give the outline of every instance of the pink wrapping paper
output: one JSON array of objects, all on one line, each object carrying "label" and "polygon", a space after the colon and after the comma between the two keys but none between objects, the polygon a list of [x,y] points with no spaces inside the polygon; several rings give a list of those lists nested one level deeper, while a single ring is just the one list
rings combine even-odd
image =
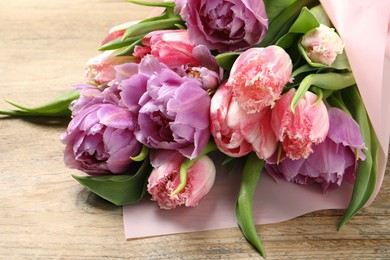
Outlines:
[{"label": "pink wrapping paper", "polygon": [[[345,43],[345,49],[349,58],[356,80],[367,110],[381,145],[381,154],[378,167],[378,177],[376,189],[367,206],[373,201],[379,190],[383,180],[389,142],[390,124],[390,102],[386,102],[386,98],[390,98],[390,36],[390,26],[390,0],[369,1],[365,0],[320,0]],[[238,171],[229,175],[223,167],[218,167],[216,183],[209,193],[196,208],[187,208],[183,207],[168,211],[158,209],[156,203],[150,201],[148,197],[138,204],[123,207],[123,215],[126,239],[197,231],[237,227],[235,215],[235,201],[239,189],[240,175]],[[318,187],[300,186],[282,181],[277,184],[268,175],[262,174],[256,193],[254,205],[254,216],[256,224],[274,223],[288,220],[307,213],[324,209],[343,209],[347,207],[352,193],[352,185],[344,184],[339,190],[323,195]],[[218,166],[218,158],[214,158]]]}]

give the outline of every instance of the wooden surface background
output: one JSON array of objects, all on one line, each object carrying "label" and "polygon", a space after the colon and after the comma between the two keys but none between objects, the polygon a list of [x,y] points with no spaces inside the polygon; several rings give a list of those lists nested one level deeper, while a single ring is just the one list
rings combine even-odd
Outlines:
[{"label": "wooden surface background", "polygon": [[[241,259],[260,258],[257,253],[246,241],[238,228],[149,238],[125,241],[121,208],[113,206],[83,189],[70,175],[75,172],[64,167],[62,159],[63,146],[58,139],[66,127],[66,122],[53,120],[49,123],[42,119],[26,119],[0,118],[0,259]],[[0,96],[26,105],[37,105],[50,100],[68,91],[72,84],[84,81],[83,74],[84,65],[87,59],[97,54],[98,44],[111,26],[130,20],[144,18],[151,9],[132,5],[123,0],[13,0],[0,2]],[[337,232],[336,227],[343,214],[343,210],[330,210],[313,213],[279,224],[257,226],[270,259],[390,259],[390,178],[386,175],[381,191],[373,204],[354,218],[344,230]],[[10,108],[6,103],[0,102],[0,108]]]}]

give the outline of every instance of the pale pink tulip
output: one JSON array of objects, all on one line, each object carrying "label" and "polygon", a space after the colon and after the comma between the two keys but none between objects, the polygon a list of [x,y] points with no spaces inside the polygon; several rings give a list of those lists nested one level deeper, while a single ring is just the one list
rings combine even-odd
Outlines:
[{"label": "pale pink tulip", "polygon": [[277,100],[287,82],[291,81],[292,66],[292,62],[288,54],[281,48],[277,46],[270,46],[265,48],[252,48],[242,53],[233,64],[227,84],[232,87],[233,92],[240,106],[249,113],[259,112],[263,108],[274,105],[275,100]]},{"label": "pale pink tulip", "polygon": [[281,143],[284,151],[289,159],[294,159],[307,158],[313,151],[312,144],[318,144],[324,141],[329,129],[329,119],[327,110],[325,104],[321,101],[314,105],[318,98],[318,96],[308,91],[298,103],[293,114],[290,107],[291,102],[296,92],[295,89],[292,89],[281,96],[272,110],[271,124],[276,136]]},{"label": "pale pink tulip", "polygon": [[209,192],[215,180],[216,170],[213,162],[208,156],[203,156],[190,167],[187,172],[187,183],[184,189],[176,195],[170,196],[177,189],[180,184],[180,166],[185,158],[179,154],[175,156],[170,157],[170,160],[166,160],[163,164],[154,169],[149,177],[148,181],[147,190],[152,196],[152,200],[156,201],[161,209],[173,209],[180,205],[184,205],[188,207],[195,207],[201,199]]},{"label": "pale pink tulip", "polygon": [[342,54],[344,46],[344,44],[339,35],[335,32],[334,28],[329,28],[328,26],[321,24],[320,26],[311,30],[304,35],[302,39],[301,44],[310,60],[314,62],[319,63],[330,66],[335,60],[338,54]]},{"label": "pale pink tulip", "polygon": [[133,62],[135,61],[134,57],[128,56],[116,57],[117,51],[104,51],[99,55],[89,59],[86,65],[86,69],[85,73],[88,80],[97,84],[98,85],[107,86],[107,82],[108,83],[116,78],[116,73],[115,66],[121,64],[129,62]]},{"label": "pale pink tulip", "polygon": [[240,107],[237,101],[232,94],[231,88],[224,83],[218,89],[211,100],[210,117],[211,121],[210,130],[219,149],[226,154],[232,157],[240,157],[245,155],[254,150],[259,158],[268,158],[273,154],[277,147],[277,143],[275,135],[272,130],[270,123],[270,119],[271,111],[269,107],[264,109],[260,112],[250,114]]}]

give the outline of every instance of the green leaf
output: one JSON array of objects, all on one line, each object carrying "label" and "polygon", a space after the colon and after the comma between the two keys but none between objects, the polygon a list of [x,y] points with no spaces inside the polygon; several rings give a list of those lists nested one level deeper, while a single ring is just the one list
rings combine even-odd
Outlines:
[{"label": "green leaf", "polygon": [[34,107],[26,107],[7,100],[5,101],[19,109],[11,110],[0,110],[0,114],[4,115],[25,117],[32,116],[50,116],[54,117],[63,116],[70,116],[71,113],[68,107],[71,102],[79,97],[79,91],[72,91],[46,104]]},{"label": "green leaf", "polygon": [[161,7],[172,8],[176,5],[175,4],[174,2],[162,2],[146,1],[128,0],[128,2],[139,5],[145,6],[156,7]]},{"label": "green leaf", "polygon": [[217,55],[216,58],[218,65],[221,67],[225,70],[230,70],[235,61],[241,53],[239,52],[231,52],[229,53],[225,53]]},{"label": "green leaf", "polygon": [[142,34],[135,37],[125,38],[127,39],[118,38],[111,41],[107,43],[99,48],[99,51],[113,50],[132,45],[134,42],[138,41],[143,38],[146,34]]},{"label": "green leaf", "polygon": [[349,87],[355,84],[355,80],[351,72],[341,73],[331,72],[326,73],[310,74],[303,79],[298,88],[295,94],[291,103],[291,110],[294,111],[297,104],[309,89],[312,85],[318,87],[322,89],[334,91]]},{"label": "green leaf", "polygon": [[[258,46],[263,47],[274,44],[281,36],[287,33],[291,25],[294,21],[301,11],[303,7],[308,6],[312,6],[318,2],[314,0],[300,0],[293,2],[282,10],[277,16],[270,21],[268,30],[263,40]],[[269,0],[271,5],[273,1]]]},{"label": "green leaf", "polygon": [[127,56],[132,55],[136,46],[141,44],[142,40],[143,39],[140,39],[134,42],[126,48],[118,53],[119,54],[116,54],[117,57],[122,56]]},{"label": "green leaf", "polygon": [[118,206],[133,204],[141,200],[146,192],[146,186],[148,177],[151,171],[151,166],[148,157],[143,161],[141,166],[138,170],[134,175],[116,175],[94,176],[80,176],[72,175],[73,179],[74,178],[81,184],[97,195]]},{"label": "green leaf", "polygon": [[257,184],[262,170],[264,165],[264,161],[258,158],[255,153],[251,153],[247,159],[242,174],[242,178],[239,192],[236,204],[236,217],[239,225],[243,233],[246,238],[260,253],[265,258],[265,251],[256,230],[253,217],[253,201],[256,189]]},{"label": "green leaf", "polygon": [[123,40],[130,37],[135,37],[144,34],[146,34],[152,31],[159,30],[172,29],[176,28],[176,24],[179,24],[184,23],[179,15],[175,15],[175,16],[168,18],[163,19],[149,20],[147,21],[145,20],[130,27],[126,30],[122,38]]},{"label": "green leaf", "polygon": [[271,21],[276,17],[284,10],[289,6],[298,0],[264,0],[264,2],[268,19]]},{"label": "green leaf", "polygon": [[361,210],[370,198],[375,188],[377,180],[378,160],[380,145],[372,126],[357,88],[356,86],[343,90],[343,101],[346,105],[354,118],[359,125],[362,133],[365,144],[368,149],[365,154],[366,158],[364,161],[359,162],[357,173],[351,200],[344,216],[339,225],[339,230],[343,228],[348,221]]},{"label": "green leaf", "polygon": [[312,29],[317,27],[320,25],[314,15],[310,12],[308,8],[304,7],[303,7],[300,14],[299,15],[295,21],[291,26],[288,32],[279,39],[275,44],[285,49],[287,49],[291,47],[297,40],[299,38],[304,34],[311,30]]}]

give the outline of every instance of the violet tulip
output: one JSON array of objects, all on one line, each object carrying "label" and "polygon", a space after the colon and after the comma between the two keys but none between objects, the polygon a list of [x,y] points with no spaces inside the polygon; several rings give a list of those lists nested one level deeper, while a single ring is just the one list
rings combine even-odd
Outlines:
[{"label": "violet tulip", "polygon": [[252,48],[242,53],[233,64],[227,84],[232,87],[233,93],[241,107],[249,113],[259,112],[263,108],[274,105],[275,100],[277,100],[287,82],[291,81],[292,66],[292,62],[288,54],[281,48],[277,46],[270,46],[265,48]]},{"label": "violet tulip", "polygon": [[209,112],[211,99],[206,90],[203,89],[199,81],[188,77],[183,78],[152,56],[148,55],[144,57],[139,65],[139,72],[127,80],[122,82],[123,88],[121,95],[123,103],[132,111],[138,109],[138,116],[137,120],[138,126],[135,131],[136,137],[140,142],[150,148],[168,150],[174,152],[178,151],[187,158],[196,158],[206,146],[209,141],[210,134],[209,125]]},{"label": "violet tulip", "polygon": [[134,130],[136,126],[136,118],[132,113],[124,109],[111,104],[94,104],[82,110],[73,118],[69,124],[66,132],[61,136],[61,140],[66,146],[64,156],[65,163],[68,167],[80,170],[92,175],[112,174],[124,173],[131,167],[132,161],[129,157],[138,155],[141,150],[141,145],[136,139],[134,135]]},{"label": "violet tulip", "polygon": [[269,174],[276,179],[283,178],[288,181],[300,184],[306,184],[319,183],[322,187],[323,192],[338,188],[344,180],[353,184],[354,181],[358,162],[357,159],[365,159],[364,155],[361,150],[366,148],[358,125],[351,117],[341,110],[336,108],[329,108],[328,113],[329,113],[330,127],[326,140],[318,145],[313,146],[313,153],[305,159],[294,160],[287,158],[278,164],[266,164],[265,167]]},{"label": "violet tulip", "polygon": [[289,158],[294,159],[307,158],[313,151],[312,144],[318,144],[324,141],[329,129],[329,119],[327,109],[322,100],[316,103],[318,96],[308,90],[295,107],[295,112],[291,111],[291,102],[296,92],[295,89],[291,89],[280,97],[272,110],[272,115],[271,124],[277,138],[281,143],[284,151]]},{"label": "violet tulip", "polygon": [[173,209],[180,205],[184,205],[188,207],[195,207],[199,202],[210,190],[215,180],[216,170],[213,162],[209,157],[205,156],[202,157],[193,164],[187,171],[187,183],[184,189],[176,195],[170,196],[177,189],[180,184],[180,167],[185,158],[179,154],[171,157],[170,160],[166,160],[162,165],[154,169],[149,177],[148,181],[147,190],[152,196],[152,200],[157,202],[160,208],[165,209]]},{"label": "violet tulip", "polygon": [[232,157],[240,157],[245,155],[254,150],[259,158],[265,159],[271,156],[275,151],[277,147],[277,143],[275,135],[272,130],[270,123],[271,109],[268,107],[257,113],[248,113],[240,107],[237,101],[232,94],[231,87],[224,84],[218,88],[211,101],[210,116],[211,121],[210,130],[216,144],[219,150]]},{"label": "violet tulip", "polygon": [[319,63],[330,66],[335,60],[338,54],[342,54],[344,48],[344,44],[339,35],[336,33],[334,28],[329,28],[328,26],[321,24],[320,26],[311,30],[304,35],[301,41],[301,44],[305,51],[309,59],[314,62]]},{"label": "violet tulip", "polygon": [[189,32],[190,40],[196,45],[206,45],[209,49],[221,52],[229,52],[243,50],[258,44],[264,37],[268,26],[268,20],[264,4],[262,0],[254,1],[246,1],[230,0],[226,1],[218,0],[214,1],[202,0],[189,0],[184,5],[182,0],[176,0],[181,7],[180,14],[185,21]]}]

